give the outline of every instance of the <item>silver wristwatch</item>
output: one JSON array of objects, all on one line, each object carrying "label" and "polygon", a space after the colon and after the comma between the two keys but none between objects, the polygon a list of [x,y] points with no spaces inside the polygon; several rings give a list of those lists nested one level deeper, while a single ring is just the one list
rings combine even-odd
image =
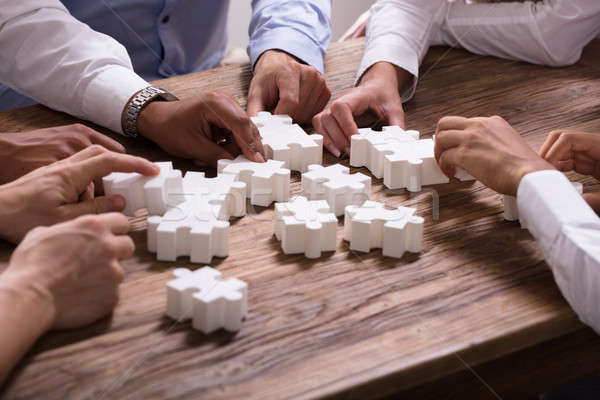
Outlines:
[{"label": "silver wristwatch", "polygon": [[131,137],[137,137],[139,133],[137,124],[139,116],[144,107],[153,101],[175,101],[179,99],[172,94],[162,89],[152,86],[148,86],[134,95],[126,106],[126,116],[124,130],[124,135]]}]

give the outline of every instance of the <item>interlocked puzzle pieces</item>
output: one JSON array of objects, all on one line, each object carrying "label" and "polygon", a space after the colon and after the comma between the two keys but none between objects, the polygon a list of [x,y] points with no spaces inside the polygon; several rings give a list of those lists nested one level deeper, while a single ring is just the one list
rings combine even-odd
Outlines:
[{"label": "interlocked puzzle pieces", "polygon": [[210,267],[204,267],[193,272],[185,268],[174,269],[174,280],[167,282],[167,315],[178,321],[183,321],[191,318],[193,327],[207,334],[221,328],[231,331],[237,331],[241,329],[243,319],[247,314],[247,284],[240,280],[233,278],[221,280],[222,273]]},{"label": "interlocked puzzle pieces", "polygon": [[238,180],[245,183],[247,187],[247,194],[250,198],[251,204],[268,207],[273,201],[284,202],[289,200],[290,184],[290,170],[283,168],[284,162],[280,161],[268,160],[264,163],[251,162],[245,157],[240,155],[234,160],[223,159],[218,161],[218,174],[231,174],[236,176]]},{"label": "interlocked puzzle pieces", "polygon": [[[516,197],[512,196],[504,195],[503,197],[504,213],[504,219],[508,221],[514,221],[519,220],[519,212]],[[580,195],[583,194],[583,185],[579,182],[571,182],[574,188]]]},{"label": "interlocked puzzle pieces", "polygon": [[186,197],[195,195],[199,195],[198,201],[207,201],[214,205],[215,214],[219,220],[227,220],[231,217],[243,217],[246,213],[246,183],[236,180],[237,176],[230,174],[222,174],[213,178],[206,178],[204,172],[187,172],[183,180],[183,191]]},{"label": "interlocked puzzle pieces", "polygon": [[170,209],[162,216],[150,216],[147,221],[147,243],[149,251],[157,254],[157,259],[163,261],[175,261],[178,256],[189,255],[191,263],[210,263],[213,256],[224,257],[228,256],[228,244],[229,222],[218,219],[218,213],[215,209],[221,209],[222,203],[218,200],[208,200],[200,194],[196,194],[190,199]]},{"label": "interlocked puzzle pieces", "polygon": [[158,162],[154,163],[160,167],[160,172],[157,176],[147,177],[137,173],[128,173],[114,172],[103,178],[104,191],[106,195],[118,194],[124,197],[126,201],[126,206],[123,211],[124,215],[133,216],[136,210],[146,207],[150,215],[161,215],[165,213],[169,205],[170,197],[172,194],[183,193],[182,175],[180,170],[174,170],[171,162]]},{"label": "interlocked puzzle pieces", "polygon": [[257,127],[261,136],[267,159],[284,161],[284,167],[295,171],[306,172],[309,164],[322,164],[323,146],[323,136],[317,134],[309,135],[298,125],[293,123],[291,117],[284,115],[273,115],[268,112],[259,112],[257,116],[251,118]]},{"label": "interlocked puzzle pieces", "polygon": [[335,216],[339,216],[344,214],[344,208],[348,205],[359,205],[370,198],[371,186],[371,178],[361,173],[350,174],[349,169],[340,164],[324,167],[320,165],[311,165],[308,167],[309,171],[302,174],[301,179],[302,195],[311,200],[326,200]]},{"label": "interlocked puzzle pieces", "polygon": [[321,252],[333,251],[336,249],[337,217],[331,212],[326,200],[308,201],[305,197],[299,196],[287,203],[275,203],[275,234],[277,239],[281,241],[282,249],[285,254],[297,254],[304,253],[307,258],[317,258],[321,256]]},{"label": "interlocked puzzle pieces", "polygon": [[405,251],[416,253],[422,251],[423,219],[413,214],[417,211],[413,208],[401,207],[391,210],[384,208],[384,204],[373,201],[367,201],[361,206],[348,206],[345,211],[344,232],[344,240],[350,241],[350,249],[363,252],[368,252],[373,248],[382,248],[382,255],[401,259]]},{"label": "interlocked puzzle pieces", "polygon": [[[434,141],[430,139],[419,140],[419,133],[415,131],[405,131],[397,126],[384,127],[382,132],[377,132],[368,128],[359,130],[359,134],[351,136],[351,151],[350,164],[355,167],[366,166],[378,178],[383,177],[385,186],[391,189],[407,188],[410,192],[417,192],[421,190],[422,185],[428,185],[448,183],[449,179],[443,174],[434,157]],[[462,171],[458,171],[456,177],[461,180],[471,180],[474,179]]]}]

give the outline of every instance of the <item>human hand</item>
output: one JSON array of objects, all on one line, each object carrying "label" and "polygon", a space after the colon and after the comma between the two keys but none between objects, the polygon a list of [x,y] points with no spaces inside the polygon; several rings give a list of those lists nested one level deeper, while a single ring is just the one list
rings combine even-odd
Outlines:
[{"label": "human hand", "polygon": [[500,117],[496,116],[489,118],[480,118],[444,117],[438,123],[435,140],[435,156],[443,172],[449,177],[453,177],[456,173],[456,168],[461,168],[487,186],[500,193],[515,196],[522,177],[528,173],[541,170],[550,170],[555,168],[550,164],[541,158],[509,124]]},{"label": "human hand", "polygon": [[289,54],[279,50],[268,50],[262,54],[256,63],[248,94],[248,105],[247,110],[249,115],[254,116],[260,111],[269,111],[274,109],[273,114],[286,114],[291,116],[293,120],[299,123],[308,123],[314,115],[324,108],[331,96],[325,80],[314,67],[302,64]]},{"label": "human hand", "polygon": [[125,153],[125,149],[121,144],[98,132],[81,124],[55,127],[17,133],[0,133],[0,185],[14,180],[39,167],[44,166],[68,157],[94,144],[101,145],[109,150],[121,153]]},{"label": "human hand", "polygon": [[143,158],[111,152],[98,145],[94,145],[66,159],[35,170],[16,180],[0,187],[0,237],[15,243],[20,241],[28,231],[37,226],[45,226],[72,219],[84,214],[120,211],[125,207],[125,200],[119,195],[95,197],[93,181],[114,172],[136,172],[147,176],[156,175],[160,169]]},{"label": "human hand", "polygon": [[350,137],[358,132],[358,126],[364,127],[380,123],[384,125],[398,125],[404,128],[405,124],[401,98],[398,89],[399,78],[406,82],[411,76],[405,71],[397,68],[390,63],[375,63],[363,76],[359,85],[349,90],[336,100],[326,109],[314,117],[312,123],[318,133],[324,135],[324,146],[334,155],[339,158],[343,151],[350,155]]},{"label": "human hand", "polygon": [[[550,133],[540,150],[540,156],[552,164],[558,169],[563,172],[574,171],[580,174],[592,176],[600,181],[600,133],[590,133],[567,130],[558,130]],[[583,194],[584,198],[595,211],[600,211],[600,192],[592,192]]]},{"label": "human hand", "polygon": [[118,288],[124,277],[124,273],[118,261],[132,257],[135,247],[133,241],[127,234],[130,227],[127,217],[116,212],[97,216],[84,216],[71,221],[48,227],[32,229],[12,254],[9,265],[0,277],[0,287],[19,294],[24,297],[32,297],[38,300],[38,307],[46,310],[44,331],[51,328],[58,329],[72,328],[86,325],[110,313],[118,302],[119,296]]},{"label": "human hand", "polygon": [[198,164],[209,164],[215,166],[219,159],[232,159],[242,152],[250,161],[265,162],[264,151],[259,133],[256,127],[234,98],[226,94],[207,92],[194,97],[173,102],[152,102],[143,109],[138,118],[138,129],[141,134],[155,142],[168,153],[172,155],[196,160]]}]

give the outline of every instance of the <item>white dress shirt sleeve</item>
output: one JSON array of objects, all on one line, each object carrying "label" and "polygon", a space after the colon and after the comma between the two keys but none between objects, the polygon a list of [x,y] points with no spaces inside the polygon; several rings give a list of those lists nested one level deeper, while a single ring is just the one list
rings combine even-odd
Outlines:
[{"label": "white dress shirt sleeve", "polygon": [[402,100],[407,101],[414,95],[419,74],[419,66],[425,55],[433,36],[440,28],[447,10],[448,4],[446,0],[379,0],[372,6],[366,32],[366,44],[364,54],[358,72],[356,82],[358,83],[365,72],[374,64],[378,62],[387,62],[408,71],[414,78],[404,86],[399,88]]},{"label": "white dress shirt sleeve", "polygon": [[126,49],[113,39],[91,29],[71,16],[59,0],[30,0],[26,1],[0,0],[0,81],[15,90],[51,108],[88,120],[122,134],[121,115],[124,107],[132,95],[147,86],[147,82],[135,73]]},{"label": "white dress shirt sleeve", "polygon": [[371,17],[367,27],[367,42],[357,81],[368,68],[376,62],[387,61],[408,71],[414,78],[407,87],[401,89],[402,100],[407,102],[413,94],[418,76],[418,67],[429,47],[433,45],[446,45],[463,48],[477,54],[494,56],[557,67],[573,64],[580,58],[583,48],[600,33],[600,0],[545,0],[541,2],[526,2],[483,4],[468,4],[458,1],[450,3],[446,0],[379,0],[371,9]]},{"label": "white dress shirt sleeve", "polygon": [[517,201],[522,226],[528,228],[538,243],[562,293],[582,322],[592,327],[596,332],[600,333],[600,219],[583,199],[564,175],[557,171],[541,171],[525,175],[518,188]]}]

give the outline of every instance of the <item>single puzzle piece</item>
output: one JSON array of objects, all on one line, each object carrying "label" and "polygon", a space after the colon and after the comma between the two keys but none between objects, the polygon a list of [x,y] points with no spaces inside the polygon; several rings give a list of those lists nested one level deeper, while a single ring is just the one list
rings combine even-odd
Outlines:
[{"label": "single puzzle piece", "polygon": [[[417,192],[421,190],[422,185],[448,183],[449,179],[441,171],[434,156],[434,139],[425,139],[419,140],[419,131],[405,131],[397,126],[383,127],[383,132],[374,131],[370,128],[360,129],[359,134],[351,136],[351,150],[350,165],[355,166],[366,166],[376,178],[383,177],[385,186],[391,189],[406,188],[410,191]],[[462,181],[474,179],[463,170],[457,170],[456,178]]]},{"label": "single puzzle piece", "polygon": [[335,216],[339,216],[344,214],[344,208],[348,205],[359,205],[370,198],[371,186],[371,178],[361,173],[350,174],[348,168],[340,164],[324,167],[320,165],[311,165],[308,167],[309,171],[302,174],[301,181],[302,195],[311,200],[326,200]]},{"label": "single puzzle piece", "polygon": [[213,257],[226,257],[228,253],[228,244],[229,222],[217,219],[220,211],[215,210],[215,206],[221,208],[222,202],[218,199],[208,199],[199,194],[186,201],[170,209],[162,216],[150,216],[147,221],[147,241],[148,251],[157,254],[157,259],[161,261],[175,261],[178,256],[189,256],[192,263],[210,263]]},{"label": "single puzzle piece", "polygon": [[401,207],[391,210],[385,208],[384,204],[373,201],[367,201],[361,206],[348,206],[345,211],[344,230],[344,240],[350,242],[350,249],[363,252],[368,252],[373,248],[382,248],[382,255],[397,258],[401,258],[406,251],[416,253],[422,251],[423,224],[424,219],[413,214],[417,211],[413,208]]},{"label": "single puzzle piece", "polygon": [[[508,221],[514,221],[519,220],[519,213],[517,200],[515,196],[503,195],[504,215],[504,219]],[[571,182],[574,189],[581,195],[583,194],[583,184],[579,182]],[[524,225],[523,227],[525,230],[526,228]]]},{"label": "single puzzle piece", "polygon": [[171,162],[158,162],[154,164],[160,167],[160,172],[157,176],[146,177],[138,173],[128,173],[114,172],[103,178],[104,195],[112,195],[117,194],[125,197],[126,205],[123,211],[124,215],[133,216],[138,209],[147,208],[150,215],[161,215],[165,213],[169,205],[177,205],[169,203],[172,194],[183,193],[182,174],[180,170],[174,170]]},{"label": "single puzzle piece", "polygon": [[319,258],[322,252],[335,251],[336,247],[337,225],[337,217],[330,212],[330,208],[325,200],[310,201],[305,197],[299,196],[294,198],[289,202],[275,204],[275,234],[277,239],[281,241],[282,249],[285,254],[299,254],[304,253],[307,258]]},{"label": "single puzzle piece", "polygon": [[194,196],[201,195],[205,201],[212,203],[217,219],[228,220],[232,217],[243,217],[246,213],[246,183],[238,181],[236,176],[231,174],[221,174],[214,178],[206,178],[204,172],[187,172],[183,179],[183,184],[184,200]]},{"label": "single puzzle piece", "polygon": [[204,267],[193,272],[185,268],[175,269],[173,273],[175,278],[167,283],[167,316],[178,321],[183,321],[191,318],[193,327],[207,334],[221,328],[234,332],[241,329],[243,320],[247,314],[247,284],[240,280],[233,278],[222,280],[222,273],[210,267]]},{"label": "single puzzle piece", "polygon": [[239,181],[244,182],[247,188],[247,195],[250,199],[251,204],[266,207],[270,205],[273,201],[280,202],[289,201],[290,183],[291,174],[289,169],[283,168],[284,162],[282,161],[268,160],[264,163],[252,162],[240,154],[235,160],[222,159],[218,161],[218,173],[235,175]]},{"label": "single puzzle piece", "polygon": [[316,134],[309,135],[298,125],[293,123],[291,117],[284,115],[273,115],[268,112],[259,112],[257,116],[251,118],[257,127],[261,136],[265,152],[266,158],[284,162],[284,167],[291,170],[303,172],[307,171],[308,165],[315,164],[322,164],[323,146],[323,136]]}]

